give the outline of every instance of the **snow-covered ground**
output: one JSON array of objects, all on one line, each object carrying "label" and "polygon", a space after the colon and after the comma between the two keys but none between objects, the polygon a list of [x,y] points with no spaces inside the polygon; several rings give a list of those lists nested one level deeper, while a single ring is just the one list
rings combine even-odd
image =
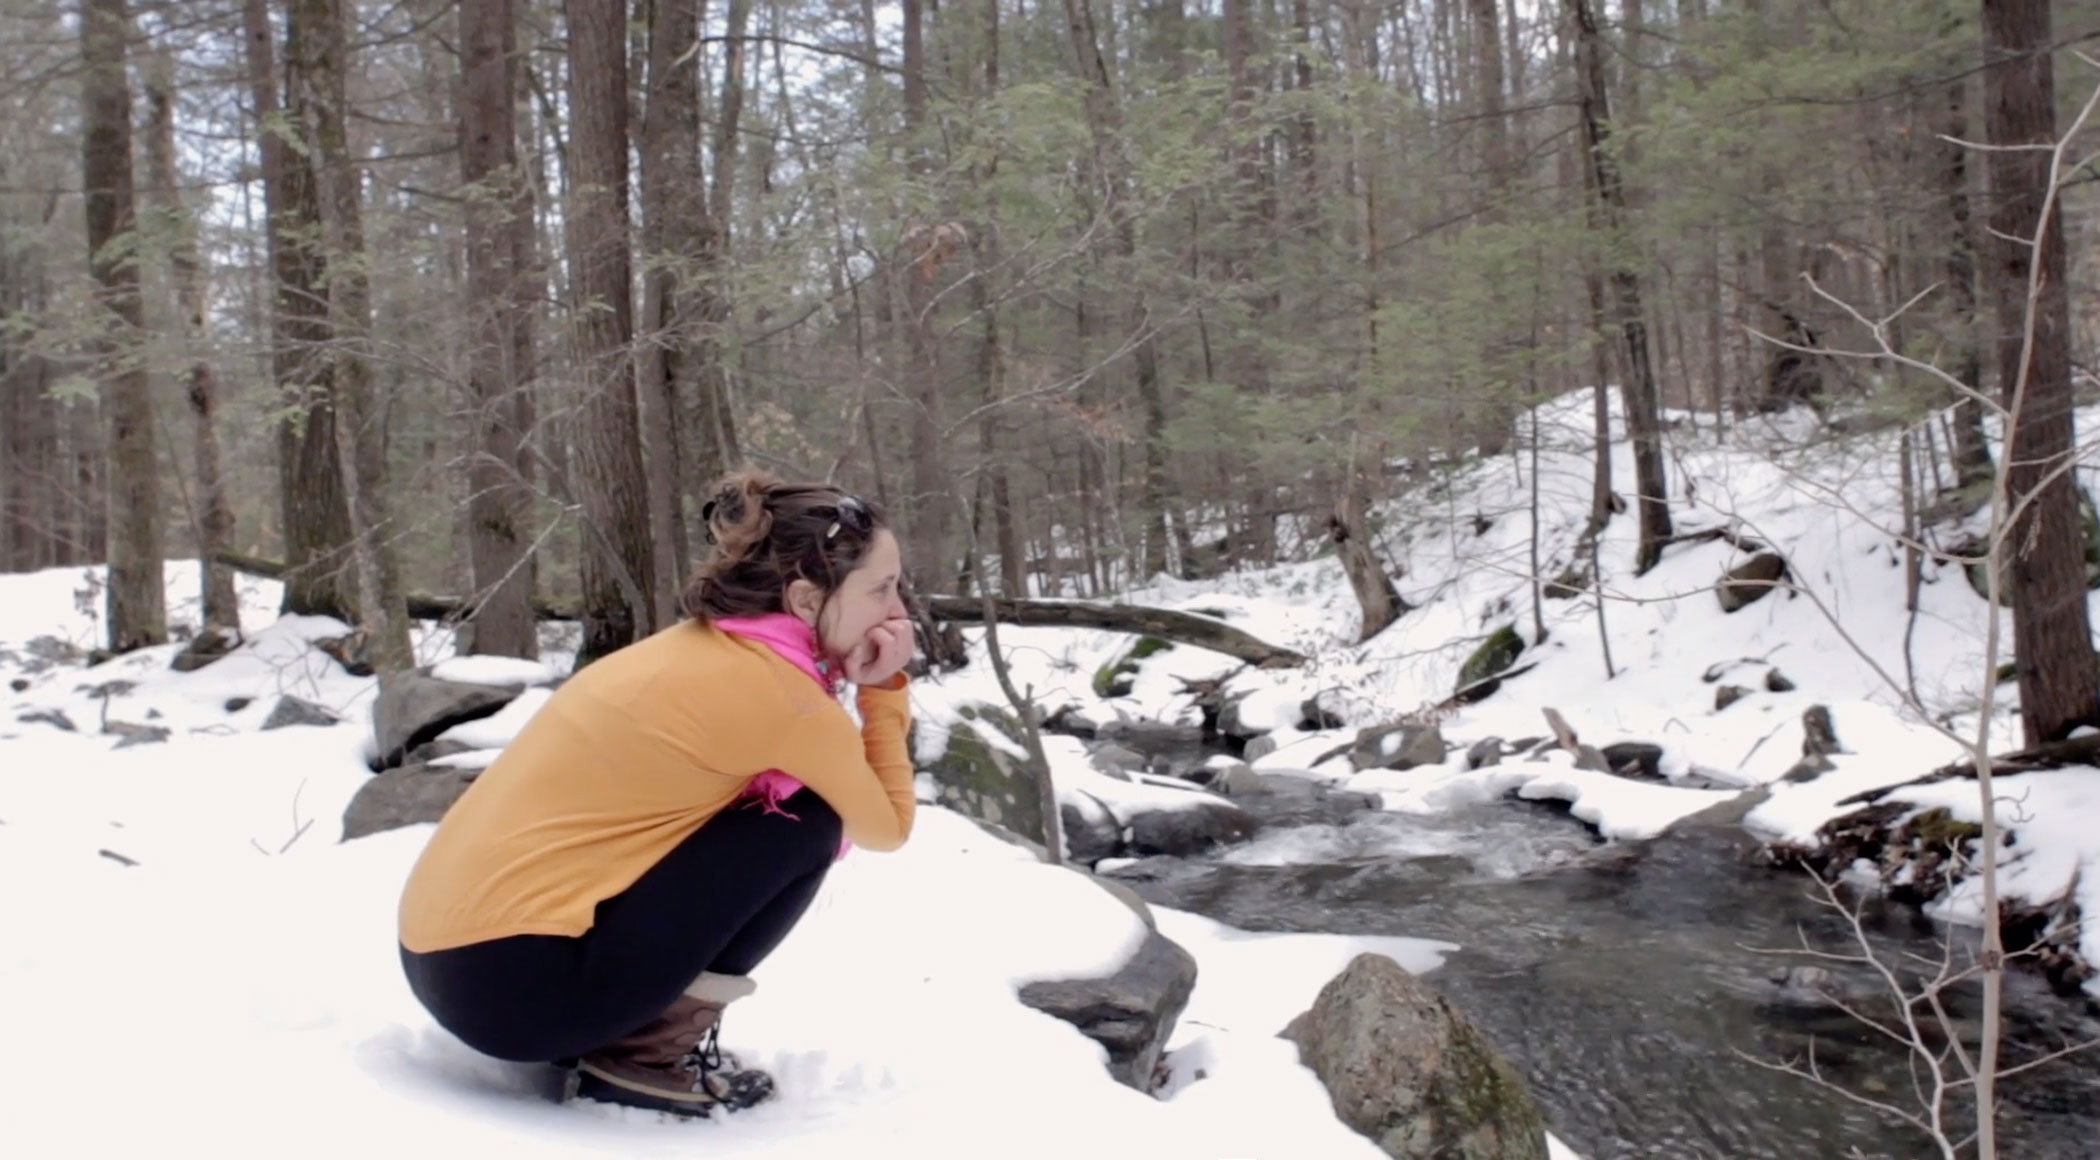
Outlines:
[{"label": "snow-covered ground", "polygon": [[[99,599],[69,570],[0,578],[0,681],[10,681],[0,731],[0,1027],[17,1047],[0,1066],[0,1119],[7,1141],[63,1141],[66,1154],[156,1154],[201,1140],[229,1155],[491,1148],[519,1155],[687,1151],[738,1158],[868,1148],[922,1156],[1377,1157],[1377,1149],[1335,1121],[1324,1091],[1276,1033],[1360,949],[1433,973],[1448,944],[1316,935],[1251,935],[1167,910],[1160,926],[1199,959],[1199,984],[1175,1040],[1168,1098],[1151,1100],[1108,1079],[1096,1044],[1014,999],[1016,982],[1086,973],[1118,960],[1139,934],[1131,912],[1074,873],[1045,867],[945,810],[927,808],[914,841],[897,855],[851,854],[725,1028],[728,1046],[780,1077],[778,1100],[718,1124],[667,1124],[657,1116],[540,1100],[526,1071],[481,1059],[432,1026],[401,983],[392,937],[394,900],[427,826],[339,843],[341,810],[364,779],[372,681],[349,677],[307,643],[343,630],[325,619],[275,619],[276,586],[244,579],[248,642],[238,654],[186,677],[166,669],[173,645],[86,669],[76,660],[36,670],[26,642],[43,635],[95,645]],[[1915,625],[1904,611],[1894,483],[1878,444],[1785,451],[1748,431],[1724,443],[1678,435],[1671,478],[1681,528],[1728,524],[1785,552],[1803,589],[1723,614],[1708,588],[1741,554],[1722,542],[1680,545],[1646,576],[1632,577],[1633,519],[1616,518],[1604,537],[1610,670],[1592,597],[1544,603],[1548,638],[1521,658],[1537,665],[1482,702],[1436,715],[1456,750],[1444,765],[1352,776],[1345,760],[1305,768],[1361,727],[1427,711],[1449,696],[1466,653],[1505,623],[1533,639],[1529,458],[1504,458],[1429,481],[1382,513],[1382,544],[1415,611],[1363,646],[1349,589],[1332,559],[1192,583],[1164,579],[1126,595],[1132,601],[1217,610],[1250,632],[1313,657],[1302,670],[1250,671],[1214,654],[1178,647],[1141,663],[1128,696],[1100,701],[1092,679],[1129,642],[1107,632],[1006,628],[1017,682],[1046,704],[1075,703],[1097,718],[1197,719],[1181,679],[1231,675],[1245,722],[1272,727],[1280,747],[1257,766],[1350,784],[1400,811],[1436,811],[1515,793],[1563,799],[1608,837],[1640,839],[1750,787],[1770,791],[1748,823],[1767,836],[1807,841],[1846,795],[1899,782],[1960,755],[1890,684],[1913,681],[1925,712],[1973,729],[1987,610],[1955,571],[1929,575]],[[2036,902],[2076,890],[2087,914],[2100,913],[2100,770],[2063,770],[2001,782],[2015,836],[2006,889]],[[1543,407],[1537,554],[1548,576],[1564,564],[1589,502],[1586,396]],[[1588,743],[1655,742],[1672,785],[1576,770],[1565,753],[1467,771],[1466,742],[1546,734],[1541,708],[1557,708]],[[924,753],[961,704],[1001,700],[986,665],[913,686]],[[557,647],[544,667],[451,658],[450,640],[430,633],[418,649],[447,676],[530,685],[567,666]],[[1052,757],[1063,786],[1126,802],[1182,793],[1094,775],[1077,745],[1057,740]],[[1801,755],[1803,709],[1829,705],[1843,752],[1811,783],[1778,782]],[[511,710],[455,731],[475,765],[508,741],[545,694],[529,690]],[[259,731],[280,693],[325,705],[347,724]],[[1973,816],[1974,786],[1952,782],[1901,793]],[[1350,728],[1301,733],[1298,704],[1318,693]],[[169,729],[167,741],[117,749],[104,718]],[[195,569],[169,565],[174,618],[195,620]],[[1752,690],[1726,711],[1713,708],[1719,684]],[[1957,889],[1946,912],[1963,918],[1975,903]],[[78,729],[22,719],[58,710]],[[2092,923],[2084,953],[2100,962],[2100,923]],[[1621,444],[1615,466],[1624,491],[1632,463]],[[2015,741],[2001,703],[1996,744]],[[1796,687],[1769,692],[1774,667]]]},{"label": "snow-covered ground", "polygon": [[[1433,971],[1449,945],[1409,939],[1247,934],[1186,913],[1158,912],[1163,930],[1198,957],[1201,977],[1174,1042],[1168,1098],[1152,1100],[1109,1079],[1102,1049],[1070,1026],[1018,1003],[1019,983],[1113,970],[1143,935],[1134,912],[1075,872],[1048,867],[954,814],[929,806],[905,851],[849,855],[833,872],[809,917],[757,974],[761,989],[725,1023],[726,1045],[777,1075],[778,1099],[718,1123],[695,1124],[593,1103],[555,1105],[536,1092],[536,1071],[481,1058],[430,1023],[402,983],[393,937],[397,893],[429,826],[339,843],[342,808],[365,778],[371,681],[349,677],[305,645],[343,627],[314,619],[273,621],[274,585],[246,584],[248,645],[195,675],[168,671],[173,644],[85,670],[76,662],[31,672],[25,642],[40,635],[93,644],[94,618],[71,607],[78,571],[0,578],[1,680],[12,680],[0,740],[0,1023],[12,1048],[0,1064],[0,1136],[15,1155],[150,1156],[203,1146],[220,1155],[504,1154],[514,1156],[691,1153],[740,1158],[867,1152],[922,1156],[1377,1158],[1378,1149],[1336,1121],[1324,1089],[1277,1033],[1358,952],[1386,953],[1414,971]],[[258,730],[280,693],[345,713],[349,724]],[[445,660],[439,670],[471,679],[528,682],[548,674],[528,666]],[[105,694],[109,719],[168,727],[167,741],[121,748],[99,730]],[[510,712],[457,730],[479,746],[505,744],[523,716]],[[171,600],[193,591],[194,568],[169,566]],[[78,731],[17,717],[61,709]],[[443,661],[444,641],[428,640],[425,659]]]}]

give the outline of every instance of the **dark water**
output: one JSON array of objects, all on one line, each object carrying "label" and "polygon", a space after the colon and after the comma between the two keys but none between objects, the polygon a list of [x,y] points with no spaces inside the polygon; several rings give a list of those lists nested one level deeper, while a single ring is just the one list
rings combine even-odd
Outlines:
[{"label": "dark water", "polygon": [[[1277,821],[1252,843],[1196,860],[1152,858],[1113,872],[1147,899],[1251,929],[1436,937],[1462,946],[1431,978],[1528,1076],[1558,1134],[1591,1160],[1835,1160],[1855,1156],[1894,1160],[1941,1155],[1925,1134],[1810,1083],[1759,1065],[1814,1056],[1825,1077],[1851,1091],[1916,1111],[1912,1055],[1843,1014],[1812,988],[1788,985],[1786,972],[1807,958],[1758,954],[1758,948],[1814,947],[1834,953],[1859,953],[1849,922],[1811,897],[1809,878],[1752,864],[1753,843],[1734,827],[1697,828],[1649,842],[1599,847],[1584,826],[1544,806],[1510,801],[1434,818],[1370,812],[1305,824],[1322,811],[1256,797],[1254,808]],[[2100,1156],[2100,1050],[2004,1082],[2000,1156],[2022,1160],[2089,1160]],[[2008,981],[2008,1064],[2100,1035],[2100,1020],[2084,1000],[2051,995],[2038,980],[2015,972]],[[1946,933],[1904,908],[1883,908],[1867,918],[1869,940],[1883,959],[1901,962],[1905,953],[1940,961]],[[1897,1007],[1866,969],[1826,963],[1832,985],[1872,1015],[1900,1021]],[[1948,997],[1949,1014],[1972,1029],[1982,992],[1974,986]]]}]

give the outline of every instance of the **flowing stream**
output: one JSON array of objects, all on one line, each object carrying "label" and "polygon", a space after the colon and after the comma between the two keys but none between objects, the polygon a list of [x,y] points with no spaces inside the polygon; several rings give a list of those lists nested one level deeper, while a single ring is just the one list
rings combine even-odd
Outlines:
[{"label": "flowing stream", "polygon": [[[1510,800],[1431,817],[1354,810],[1306,791],[1240,798],[1266,825],[1251,842],[1190,859],[1151,857],[1108,872],[1149,900],[1250,929],[1432,937],[1461,945],[1430,978],[1527,1076],[1557,1133],[1591,1160],[1827,1160],[1938,1157],[1928,1135],[1766,1064],[1813,1055],[1827,1080],[1861,1096],[1917,1111],[1910,1053],[1838,1010],[1825,996],[1833,988],[1866,1014],[1900,1021],[1900,1011],[1868,968],[1758,952],[1809,944],[1828,953],[1860,953],[1850,921],[1812,897],[1812,879],[1754,863],[1755,842],[1736,827],[1692,827],[1649,842],[1600,846],[1587,828],[1551,806]],[[2100,1049],[2008,1079],[2001,1087],[2000,1156],[2021,1160],[2093,1160],[2100,1155]],[[2086,1000],[2053,995],[2035,976],[2012,971],[2006,986],[2008,1065],[2067,1044],[2100,1038],[2100,1014]],[[1940,961],[1945,931],[1903,907],[1872,910],[1864,933],[1884,961],[1914,955]],[[1948,1013],[1974,1036],[1980,987],[1950,995]]]}]

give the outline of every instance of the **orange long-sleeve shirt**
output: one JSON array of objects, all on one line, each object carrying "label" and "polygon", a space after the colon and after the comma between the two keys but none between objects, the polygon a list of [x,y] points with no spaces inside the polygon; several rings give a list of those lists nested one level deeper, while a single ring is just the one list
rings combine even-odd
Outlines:
[{"label": "orange long-sleeve shirt", "polygon": [[598,660],[565,682],[444,817],[409,876],[399,907],[399,939],[408,950],[425,953],[517,934],[581,935],[591,927],[597,903],[623,890],[738,795],[760,772],[777,768],[802,781],[839,813],[847,840],[872,850],[893,850],[905,842],[914,821],[913,767],[908,750],[909,704],[902,674],[888,688],[862,687],[858,694],[862,728],[808,676],[764,645],[689,620]]}]

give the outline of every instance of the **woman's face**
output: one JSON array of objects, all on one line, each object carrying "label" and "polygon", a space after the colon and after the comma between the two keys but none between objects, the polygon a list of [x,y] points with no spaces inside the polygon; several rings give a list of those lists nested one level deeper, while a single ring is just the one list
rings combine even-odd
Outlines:
[{"label": "woman's face", "polygon": [[815,627],[823,653],[831,659],[843,659],[876,627],[889,620],[906,616],[899,590],[902,557],[896,537],[887,529],[876,529],[858,566],[844,577],[828,602],[822,602]]}]

